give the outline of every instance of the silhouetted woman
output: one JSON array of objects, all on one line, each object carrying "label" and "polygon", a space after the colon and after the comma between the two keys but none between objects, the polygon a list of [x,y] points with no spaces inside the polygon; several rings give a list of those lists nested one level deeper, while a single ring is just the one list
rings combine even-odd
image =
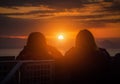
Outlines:
[{"label": "silhouetted woman", "polygon": [[[59,61],[62,56],[62,54],[54,47],[47,45],[45,37],[42,33],[38,32],[33,32],[29,35],[26,46],[24,48],[20,53],[17,58],[17,60],[54,60],[55,66],[56,66],[55,69],[59,70]],[[37,70],[39,71],[34,71],[34,69],[30,69],[26,69],[26,65],[27,67],[26,63],[24,67],[24,64],[22,67],[24,68],[20,71],[22,72],[21,75],[22,79],[20,80],[24,80],[22,82],[22,84],[25,84],[29,82],[35,82],[36,84],[40,84],[41,81],[42,81],[46,81],[43,83],[47,84],[50,83],[47,78],[44,78],[48,76],[43,77],[43,78],[43,80],[40,80],[42,79],[41,77],[40,79],[41,75],[42,74],[42,75],[44,74],[46,75],[45,71],[44,73],[39,72],[41,71]],[[36,78],[35,79],[34,74],[36,77],[36,72],[38,77],[39,75],[40,77]],[[33,67],[34,68],[34,66],[39,69],[40,67],[39,68],[37,64],[36,67],[34,64]],[[55,71],[56,75],[57,74],[59,73]],[[49,71],[47,75],[51,75],[49,73]],[[27,62],[28,66],[30,65]],[[57,77],[56,80],[58,80]],[[51,81],[52,83],[54,82],[52,81]],[[47,81],[49,83],[47,83],[46,83]],[[48,66],[43,66],[46,67]],[[27,76],[29,77],[26,77]]]},{"label": "silhouetted woman", "polygon": [[62,54],[55,48],[51,46],[49,46],[47,45],[45,37],[42,33],[38,32],[33,32],[29,35],[26,46],[24,48],[20,53],[17,58],[17,60],[45,60],[54,59],[55,56],[62,56]]},{"label": "silhouetted woman", "polygon": [[93,80],[91,79],[97,80],[97,79],[101,80],[101,76],[105,71],[107,67],[108,62],[108,58],[105,57],[109,57],[105,55],[108,55],[102,51],[100,50],[102,49],[98,48],[95,42],[95,40],[93,36],[90,31],[86,30],[83,30],[79,32],[76,38],[75,45],[75,47],[72,47],[67,53],[66,51],[65,58],[67,63],[66,64],[66,65],[69,70],[67,71],[71,73],[69,73],[70,79],[71,80],[75,83],[75,82],[79,83],[79,81],[83,80],[87,82],[89,81],[87,80]]}]

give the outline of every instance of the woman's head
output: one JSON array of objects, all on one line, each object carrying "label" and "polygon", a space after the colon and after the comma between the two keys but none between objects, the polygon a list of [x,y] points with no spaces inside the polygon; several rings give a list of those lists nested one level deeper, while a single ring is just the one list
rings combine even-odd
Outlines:
[{"label": "woman's head", "polygon": [[91,32],[87,30],[81,30],[78,34],[76,38],[76,47],[81,49],[88,50],[86,49],[90,50],[97,49],[97,48],[94,37],[93,36]]},{"label": "woman's head", "polygon": [[42,33],[38,32],[34,32],[30,33],[29,37],[28,35],[27,46],[37,48],[39,47],[44,48],[46,47],[46,41],[45,37]]}]

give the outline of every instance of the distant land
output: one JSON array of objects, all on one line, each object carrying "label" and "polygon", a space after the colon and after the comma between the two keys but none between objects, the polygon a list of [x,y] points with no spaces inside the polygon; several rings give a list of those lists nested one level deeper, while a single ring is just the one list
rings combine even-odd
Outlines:
[{"label": "distant land", "polygon": [[120,38],[100,38],[96,39],[96,42],[99,47],[101,47],[109,49],[120,49]]}]

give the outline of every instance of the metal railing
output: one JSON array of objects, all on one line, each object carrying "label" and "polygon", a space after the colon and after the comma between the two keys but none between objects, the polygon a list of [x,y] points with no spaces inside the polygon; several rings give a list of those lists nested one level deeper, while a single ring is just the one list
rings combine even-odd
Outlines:
[{"label": "metal railing", "polygon": [[24,61],[0,61],[0,84],[52,84],[53,80],[54,80],[55,68],[55,61],[53,60],[26,60]]}]

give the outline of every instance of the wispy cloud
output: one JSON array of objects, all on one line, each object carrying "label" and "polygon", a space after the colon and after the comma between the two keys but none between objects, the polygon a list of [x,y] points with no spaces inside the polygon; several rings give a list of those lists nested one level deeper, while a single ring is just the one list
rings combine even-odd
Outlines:
[{"label": "wispy cloud", "polygon": [[[84,19],[88,19],[88,20],[101,22],[102,19],[104,23],[105,22],[111,22],[113,21],[108,21],[110,19],[110,20],[119,21],[118,19],[120,18],[120,10],[119,12],[120,5],[119,1],[115,0],[100,0],[96,1],[96,3],[90,0],[75,0],[73,4],[73,2],[72,0],[66,1],[68,0],[56,0],[58,1],[53,0],[49,1],[50,0],[42,0],[32,1],[34,0],[26,1],[23,0],[16,2],[14,0],[10,0],[14,2],[10,3],[9,3],[5,0],[1,0],[1,2],[3,2],[0,6],[1,6],[0,11],[1,9],[0,15],[4,15],[10,17],[16,18],[37,19],[49,19],[61,17],[67,18],[71,19],[71,17],[77,21]],[[4,8],[8,6],[9,6],[11,7],[10,8]],[[13,8],[15,9],[11,8],[12,7],[15,7]],[[75,18],[78,17],[80,18]],[[112,11],[112,15],[111,13]],[[105,19],[106,21],[104,21]]]},{"label": "wispy cloud", "polygon": [[[23,32],[28,33],[29,29],[34,26],[38,23],[41,27],[44,23],[44,21],[47,22],[45,21],[61,20],[62,23],[62,19],[70,20],[74,22],[78,23],[82,25],[91,28],[89,27],[101,28],[105,26],[106,24],[110,23],[117,24],[115,23],[120,23],[120,10],[119,12],[120,6],[120,1],[118,0],[73,0],[75,1],[71,0],[18,0],[20,1],[12,0],[0,0],[0,26],[1,30],[0,33],[2,34],[6,34],[10,32],[17,32],[17,34]],[[10,27],[12,31],[8,31]],[[15,30],[16,28],[17,26],[17,30]],[[32,28],[30,29],[34,30]]]},{"label": "wispy cloud", "polygon": [[28,37],[26,36],[0,36],[0,38],[4,38],[17,39],[26,39]]}]

